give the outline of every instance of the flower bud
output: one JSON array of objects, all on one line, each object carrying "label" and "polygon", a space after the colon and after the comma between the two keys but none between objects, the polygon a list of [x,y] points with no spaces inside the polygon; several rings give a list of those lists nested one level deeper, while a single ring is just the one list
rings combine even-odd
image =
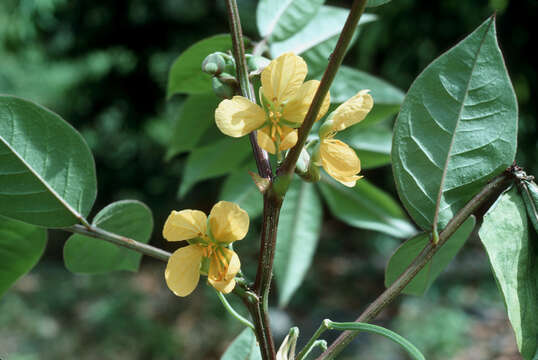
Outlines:
[{"label": "flower bud", "polygon": [[265,58],[261,56],[257,56],[249,54],[246,54],[246,59],[249,75],[259,75],[263,69],[269,65],[270,61],[270,60]]},{"label": "flower bud", "polygon": [[220,74],[224,71],[226,64],[225,60],[222,53],[217,52],[209,55],[203,60],[202,65],[202,71],[211,75],[216,76]]},{"label": "flower bud", "polygon": [[213,77],[212,80],[212,84],[213,90],[218,97],[226,99],[231,99],[234,95],[234,91],[233,86],[227,83],[224,83],[220,81],[217,77]]}]

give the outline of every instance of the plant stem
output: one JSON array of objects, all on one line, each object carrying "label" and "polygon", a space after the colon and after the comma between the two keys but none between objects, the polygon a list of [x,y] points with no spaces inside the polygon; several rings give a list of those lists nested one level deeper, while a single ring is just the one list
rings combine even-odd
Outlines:
[{"label": "plant stem", "polygon": [[91,225],[84,226],[79,224],[63,229],[71,232],[107,241],[120,246],[125,247],[167,263],[171,253],[144,243],[113,233],[104,230]]},{"label": "plant stem", "polygon": [[248,320],[237,312],[231,305],[227,300],[223,293],[219,292],[221,291],[216,291],[216,293],[219,299],[227,311],[235,318],[246,326],[252,328],[250,329],[255,330],[254,325]]},{"label": "plant stem", "polygon": [[314,347],[317,340],[329,327],[328,327],[330,320],[326,319],[325,318],[320,326],[309,340],[307,344],[304,347],[298,354],[297,356],[297,360],[301,360],[307,356],[308,354],[312,349]]},{"label": "plant stem", "polygon": [[[272,187],[273,175],[267,152],[259,147],[256,136],[256,132],[252,132],[249,136],[259,175],[271,181],[271,185],[264,193],[264,209],[259,261],[254,291],[258,297],[255,303],[244,300],[247,307],[253,318],[256,336],[258,340],[263,360],[273,360],[277,357],[270,328],[267,307],[267,302],[271,279],[277,228],[282,198],[274,195]],[[252,102],[256,103],[254,92],[250,84],[245,56],[244,43],[236,0],[226,0],[226,5],[233,45],[233,53],[236,64],[238,81],[240,85],[242,95]]]},{"label": "plant stem", "polygon": [[309,133],[316,119],[324,99],[329,90],[331,85],[340,66],[359,21],[365,9],[367,0],[354,0],[353,4],[334,50],[330,57],[328,65],[324,73],[319,86],[308,111],[302,124],[298,131],[298,140],[294,147],[290,149],[283,163],[277,171],[277,175],[289,175],[293,174],[297,160],[306,141]]},{"label": "plant stem", "polygon": [[[233,46],[233,54],[236,64],[236,71],[242,95],[250,100],[251,102],[256,103],[256,98],[253,89],[250,84],[245,55],[244,43],[240,20],[237,4],[235,0],[226,0],[226,4]],[[257,166],[259,175],[264,178],[272,179],[272,171],[267,152],[259,147],[257,140],[256,132],[254,131],[249,134],[249,137]]]},{"label": "plant stem", "polygon": [[[426,264],[430,261],[433,256],[446,242],[450,237],[469,216],[489,201],[491,196],[497,195],[509,185],[513,181],[513,177],[510,173],[505,172],[492,180],[459,211],[450,221],[439,235],[439,241],[437,245],[430,242],[393,284],[384,291],[378,298],[374,300],[360,316],[354,321],[364,323],[368,322],[378,315],[381,310],[393,301]],[[358,331],[345,331],[336,339],[324,353],[317,358],[317,360],[326,359],[332,359],[342,351],[353,339],[358,333]]]}]

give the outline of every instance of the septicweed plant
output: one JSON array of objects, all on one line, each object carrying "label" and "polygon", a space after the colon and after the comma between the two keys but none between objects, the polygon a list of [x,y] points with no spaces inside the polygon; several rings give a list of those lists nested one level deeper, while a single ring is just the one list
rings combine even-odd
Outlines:
[{"label": "septicweed plant", "polygon": [[[58,115],[30,101],[7,95],[0,97],[0,294],[6,291],[16,279],[32,269],[45,249],[47,228],[59,228],[74,233],[64,247],[65,266],[77,273],[100,273],[118,270],[137,271],[142,254],[167,262],[164,278],[171,291],[181,297],[190,295],[203,277],[215,290],[225,309],[246,327],[221,358],[306,360],[318,351],[318,359],[334,359],[361,331],[385,336],[401,346],[414,359],[425,358],[416,347],[399,334],[369,322],[401,293],[422,296],[455,256],[473,231],[477,231],[490,260],[523,359],[534,360],[538,355],[538,254],[535,240],[538,229],[538,186],[516,163],[518,105],[496,38],[494,15],[431,64],[416,78],[406,95],[384,81],[341,64],[348,49],[357,38],[358,30],[376,17],[363,13],[367,7],[384,5],[390,1],[355,0],[350,11],[323,5],[323,1],[259,1],[256,22],[263,38],[254,43],[243,36],[236,1],[225,0],[231,34],[214,36],[196,43],[179,56],[170,72],[167,95],[188,94],[184,109],[191,109],[179,125],[179,142],[171,147],[168,157],[192,149],[180,190],[183,195],[198,181],[226,173],[225,169],[242,168],[230,176],[221,198],[208,215],[196,209],[173,210],[163,226],[162,236],[170,242],[188,242],[171,253],[147,244],[154,227],[151,210],[139,201],[117,201],[98,212],[91,222],[87,218],[97,197],[94,159],[82,136]],[[275,272],[279,305],[285,306],[300,286],[315,251],[322,217],[320,194],[334,215],[348,224],[408,239],[392,254],[385,272],[386,289],[353,322],[324,321],[303,348],[296,348],[300,330],[294,327],[280,346],[274,342],[269,319],[269,297]],[[262,222],[256,275],[241,272],[241,259],[232,244],[245,238],[251,219],[261,215]],[[409,218],[394,199],[362,177],[360,169],[392,163],[395,185]],[[214,125],[226,136],[213,145],[196,149],[197,143],[211,124],[201,124],[197,115],[205,112],[214,117]],[[386,139],[392,137],[390,154],[370,151],[362,144],[370,137]],[[238,295],[249,314],[248,319],[230,305],[225,295]],[[321,338],[327,329],[343,332],[330,344]],[[385,120],[398,115],[392,132]]]}]

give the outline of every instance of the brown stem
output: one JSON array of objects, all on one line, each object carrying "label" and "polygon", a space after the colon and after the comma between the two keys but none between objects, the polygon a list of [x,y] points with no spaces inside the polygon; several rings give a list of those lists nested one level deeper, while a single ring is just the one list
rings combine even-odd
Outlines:
[{"label": "brown stem", "polygon": [[[439,235],[439,241],[437,245],[430,242],[393,284],[389,287],[376,299],[367,308],[355,321],[358,322],[368,322],[377,316],[381,310],[394,300],[408,284],[428,262],[433,256],[446,242],[450,237],[468,217],[485,204],[493,195],[497,195],[512,182],[513,177],[509,172],[505,172],[492,180],[455,215]],[[356,331],[345,331],[334,341],[326,351],[317,358],[317,360],[328,359],[332,359],[342,351],[354,338],[359,333]]]},{"label": "brown stem", "polygon": [[[233,54],[236,64],[236,71],[241,90],[242,95],[250,100],[251,102],[256,103],[256,98],[253,89],[250,85],[245,55],[244,43],[240,20],[237,4],[235,0],[226,0],[226,6],[229,20],[233,46]],[[256,136],[256,132],[251,132],[249,137],[260,177],[272,178],[272,171],[267,152],[259,147]]]},{"label": "brown stem", "polygon": [[365,9],[367,0],[354,0],[353,4],[334,50],[330,57],[329,62],[313,100],[302,124],[298,131],[298,140],[295,146],[291,148],[283,163],[277,171],[277,175],[286,175],[290,176],[293,172],[301,151],[305,144],[308,135],[316,119],[324,99],[329,90],[332,83],[345,55],[359,21]]}]

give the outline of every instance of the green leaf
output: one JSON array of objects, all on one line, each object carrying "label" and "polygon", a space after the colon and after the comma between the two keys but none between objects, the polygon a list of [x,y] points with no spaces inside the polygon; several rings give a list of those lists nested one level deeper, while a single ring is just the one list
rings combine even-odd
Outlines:
[{"label": "green leaf", "polygon": [[241,170],[238,170],[228,176],[225,181],[222,187],[219,198],[221,200],[230,201],[237,204],[249,214],[250,219],[256,218],[262,214],[263,208],[263,199],[262,195],[256,186],[253,180],[245,168]]},{"label": "green leaf", "polygon": [[169,74],[167,96],[168,98],[177,93],[198,94],[212,92],[212,84],[210,75],[202,72],[201,65],[206,56],[212,53],[220,51],[224,52],[232,48],[232,43],[230,35],[226,34],[212,36],[202,40],[194,44],[188,48],[177,58],[173,64]]},{"label": "green leaf", "polygon": [[17,279],[28,272],[35,266],[45,250],[47,238],[47,233],[46,229],[38,227],[28,224],[0,217],[0,298]]},{"label": "green leaf", "polygon": [[366,4],[366,7],[377,7],[385,4],[391,1],[392,0],[368,0]]},{"label": "green leaf", "polygon": [[258,3],[257,12],[257,22],[260,35],[273,41],[282,41],[294,34],[305,26],[314,16],[326,0],[262,0]]},{"label": "green leaf", "polygon": [[428,66],[413,83],[405,99],[395,125],[392,152],[393,170],[399,195],[409,213],[419,226],[426,230],[431,228],[438,210],[438,228],[443,228],[453,216],[459,210],[492,178],[501,172],[513,162],[516,149],[517,117],[517,103],[496,38],[494,17],[485,22],[466,38]]},{"label": "green leaf", "polygon": [[[322,6],[319,10],[314,18],[303,28],[293,36],[283,41],[270,43],[270,53],[273,58],[287,52],[292,52],[303,57],[308,62],[310,74],[318,74],[327,65],[329,56],[333,51],[344,24],[347,18],[349,11],[345,9],[331,6]],[[362,14],[359,24],[359,27],[376,19],[376,15]]]},{"label": "green leaf", "polygon": [[[402,292],[406,294],[421,296],[428,290],[435,280],[448,265],[456,255],[464,244],[474,228],[476,222],[474,216],[470,216],[458,229],[437,252],[433,257],[405,288]],[[387,265],[385,273],[385,286],[389,287],[407,268],[425,247],[430,241],[431,233],[422,233],[403,243],[395,252],[391,257]]]},{"label": "green leaf", "polygon": [[260,360],[262,359],[259,347],[257,343],[256,338],[253,332],[250,328],[245,328],[234,340],[227,349],[220,359],[223,360]]},{"label": "green leaf", "polygon": [[33,224],[48,227],[65,227],[79,222],[79,218],[87,216],[96,198],[97,187],[94,161],[91,153],[82,136],[60,117],[48,110],[32,102],[11,96],[0,96],[0,215]]},{"label": "green leaf", "polygon": [[183,197],[197,182],[227,174],[239,168],[245,161],[251,153],[248,136],[239,139],[226,137],[210,145],[195,149],[189,155],[186,162],[183,179],[179,189],[179,196]]},{"label": "green leaf", "polygon": [[[137,272],[142,255],[134,251],[102,240],[76,234],[70,237],[64,247],[64,262],[68,270],[77,273],[88,273],[93,274],[121,270]],[[153,228],[153,220],[151,210],[141,202],[133,200],[125,200],[112,203],[101,210],[93,220],[93,225],[107,231],[145,243],[149,241]]]},{"label": "green leaf", "polygon": [[182,106],[181,112],[175,124],[172,137],[166,155],[166,161],[183,152],[193,150],[199,143],[204,133],[214,122],[214,113],[219,101],[213,93],[189,96]]},{"label": "green leaf", "polygon": [[279,294],[279,306],[285,307],[302,282],[310,266],[316,249],[320,234],[322,218],[322,209],[320,200],[314,185],[297,179],[293,181],[287,193],[281,210],[278,231],[278,241],[275,254],[274,265],[275,278],[278,286]]},{"label": "green leaf", "polygon": [[[527,210],[527,214],[537,234],[538,232],[538,186],[532,181],[523,180],[520,185],[521,185],[522,198],[523,198]],[[538,273],[537,278],[538,280]]]},{"label": "green leaf", "polygon": [[529,228],[524,204],[515,187],[502,195],[486,214],[479,232],[479,236],[487,252],[500,291],[503,296],[509,319],[514,330],[518,347],[525,360],[532,360],[538,353],[538,284],[537,280],[538,268],[537,243],[531,243],[529,236]]},{"label": "green leaf", "polygon": [[377,125],[367,127],[357,126],[353,126],[345,130],[337,135],[338,138],[356,150],[360,159],[362,169],[373,168],[389,164],[391,160],[390,155],[392,140],[392,131],[387,126]]},{"label": "green leaf", "polygon": [[[358,93],[360,90],[369,89],[374,101],[374,107],[365,119],[361,122],[360,126],[377,122],[393,115],[397,114],[404,99],[404,92],[385,81],[361,71],[345,66],[341,66],[337,73],[330,90],[331,103],[342,103]],[[315,77],[321,79],[323,72]]]},{"label": "green leaf", "polygon": [[405,238],[414,235],[416,232],[415,228],[409,222],[403,211],[392,197],[380,189],[371,184],[364,179],[359,180],[354,188],[349,188],[342,185],[322,172],[321,180],[318,184],[323,196],[326,201],[331,212],[335,217],[347,224],[354,227],[372,230],[379,231],[398,238]]}]

